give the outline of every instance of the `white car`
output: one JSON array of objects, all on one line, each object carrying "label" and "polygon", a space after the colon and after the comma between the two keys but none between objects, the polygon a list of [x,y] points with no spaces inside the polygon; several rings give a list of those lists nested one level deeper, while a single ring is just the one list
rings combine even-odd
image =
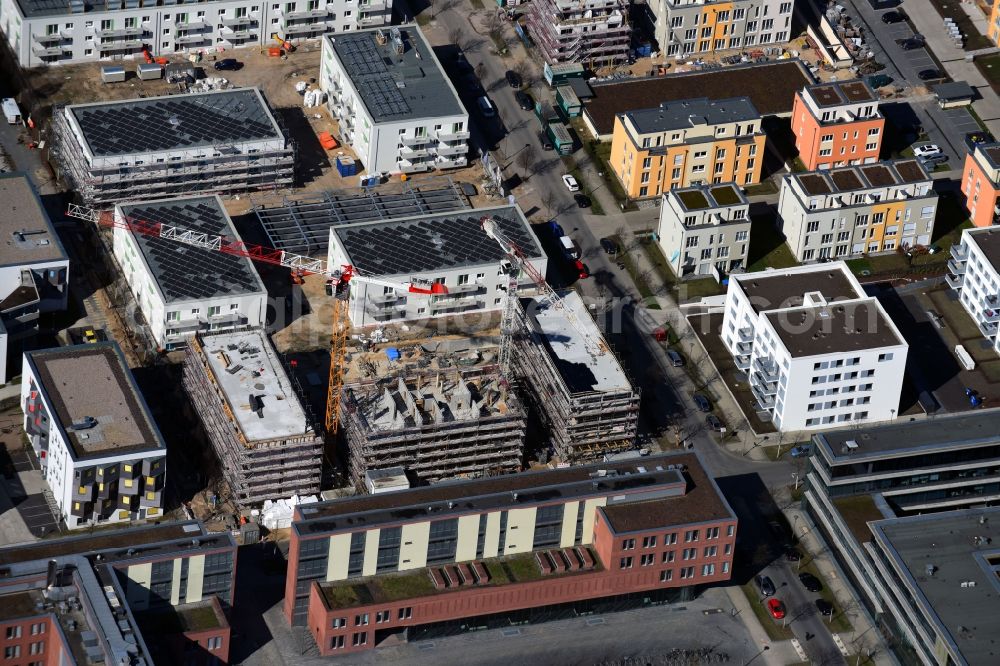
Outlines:
[{"label": "white car", "polygon": [[926,145],[914,146],[913,149],[914,156],[920,158],[938,155],[942,153],[941,149],[937,145],[931,144],[924,144]]},{"label": "white car", "polygon": [[573,176],[568,174],[562,175],[562,179],[567,188],[571,192],[578,192],[580,188],[579,184]]}]

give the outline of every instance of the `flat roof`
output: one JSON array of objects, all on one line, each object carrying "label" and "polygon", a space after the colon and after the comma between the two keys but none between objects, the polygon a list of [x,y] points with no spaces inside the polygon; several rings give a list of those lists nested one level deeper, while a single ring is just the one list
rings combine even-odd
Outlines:
[{"label": "flat roof", "polygon": [[254,329],[199,336],[199,341],[205,358],[218,386],[223,393],[242,433],[249,442],[315,434],[296,392],[269,339],[260,330]]},{"label": "flat roof", "polygon": [[658,106],[639,110],[630,110],[620,114],[630,119],[637,132],[643,134],[668,131],[693,127],[701,125],[714,125],[759,119],[760,115],[748,97],[738,97],[718,100],[703,98],[661,102]]},{"label": "flat roof", "polygon": [[805,357],[835,353],[844,353],[906,344],[896,331],[876,299],[865,299],[819,306],[811,306],[767,312],[762,315],[768,318],[779,337],[792,357]]},{"label": "flat roof", "polygon": [[693,211],[715,208],[733,206],[749,203],[738,186],[733,183],[709,184],[704,184],[670,190],[667,195],[676,197],[684,210]]},{"label": "flat roof", "polygon": [[1000,273],[1000,229],[988,228],[972,229],[966,232],[969,238],[981,251],[994,270]]},{"label": "flat roof", "polygon": [[[530,504],[641,489],[654,485],[677,484],[694,473],[693,481],[697,487],[706,490],[714,485],[704,472],[696,453],[643,456],[631,459],[481,478],[469,481],[451,481],[389,493],[342,498],[298,507],[299,519],[293,521],[293,528],[303,536],[318,535],[345,529],[353,529],[385,523],[407,522],[430,516],[438,519],[476,511],[507,508]],[[719,493],[716,500],[728,511],[728,506]],[[700,496],[702,501],[709,502],[708,495]],[[678,465],[686,466],[686,471],[681,470]],[[675,502],[676,496],[668,499]]]},{"label": "flat roof", "polygon": [[[65,0],[16,0],[21,12],[26,18],[44,16],[56,16],[63,15],[69,17],[82,15],[82,13],[105,12],[111,10],[104,3],[94,2],[80,2],[80,9],[77,13],[72,11],[73,5]],[[225,0],[199,0],[202,2],[213,3]],[[158,4],[153,1],[152,5]],[[161,6],[166,3],[160,2]]]},{"label": "flat roof", "polygon": [[[75,458],[114,456],[165,448],[165,443],[156,426],[120,349],[114,341],[24,352],[35,371],[36,377],[66,435],[67,441]],[[95,426],[73,430],[72,424],[85,421],[89,416],[97,421]]]},{"label": "flat roof", "polygon": [[465,210],[454,212],[375,222],[355,223],[331,227],[330,232],[337,236],[352,265],[363,272],[379,276],[406,275],[488,264],[499,264],[505,256],[499,245],[482,230],[480,220],[484,215],[493,217],[502,231],[523,250],[528,258],[539,258],[545,255],[517,204],[485,209]]},{"label": "flat roof", "polygon": [[823,264],[732,276],[746,294],[754,311],[758,313],[769,310],[802,306],[805,302],[804,298],[806,293],[819,292],[828,303],[839,300],[862,298],[866,295],[857,289],[846,268],[842,262],[836,262],[833,268]]},{"label": "flat roof", "polygon": [[940,99],[948,100],[971,99],[975,97],[975,90],[966,81],[950,81],[952,82],[941,83],[931,87],[931,91]]},{"label": "flat roof", "polygon": [[[895,457],[925,453],[936,450],[966,448],[1000,444],[1000,409],[994,408],[956,414],[943,415],[917,421],[899,422],[847,430],[832,430],[814,434],[812,440],[826,450],[828,458],[838,464],[852,464],[859,459]],[[853,442],[857,447],[849,448],[847,442]]]},{"label": "flat roof", "polygon": [[[631,391],[632,387],[614,352],[610,349],[579,295],[574,290],[561,293],[563,307],[557,307],[550,303],[540,308],[534,299],[525,298],[521,301],[533,330],[539,337],[567,387],[572,393],[619,391]],[[582,333],[576,329],[578,325],[591,335],[592,342],[589,350]],[[576,321],[575,326],[566,312],[572,314]]]},{"label": "flat roof", "polygon": [[967,664],[995,664],[1000,656],[996,642],[1000,629],[1000,600],[1000,508],[990,507],[891,519],[876,522],[871,526],[876,539],[888,553],[896,571],[910,590],[917,603],[936,626],[937,632]]},{"label": "flat roof", "polygon": [[877,164],[850,166],[823,171],[790,174],[788,177],[797,180],[804,192],[810,195],[817,196],[868,189],[893,186],[926,181],[930,182],[931,178],[922,165],[915,159],[900,159],[881,162]]},{"label": "flat roof", "polygon": [[[169,239],[130,232],[139,248],[146,266],[160,290],[166,303],[193,301],[224,296],[264,293],[266,290],[251,260],[245,257],[204,249]],[[187,230],[241,240],[219,198],[215,195],[170,199],[119,205],[123,214],[136,220],[172,225]]]},{"label": "flat roof", "polygon": [[95,157],[106,157],[209,147],[227,147],[240,143],[284,138],[261,92],[256,88],[236,89],[74,105],[66,107],[66,112],[76,120],[88,148]]},{"label": "flat roof", "polygon": [[[325,36],[363,103],[375,122],[444,116],[465,115],[466,111],[418,26],[409,25],[405,27],[379,28]],[[384,36],[383,43],[379,44],[379,35]],[[397,34],[402,45],[396,41]]]},{"label": "flat roof", "polygon": [[[435,214],[469,208],[468,199],[458,186],[448,177],[433,177],[425,179],[380,185],[377,189],[358,189],[354,191],[330,191],[299,195],[294,199],[288,198],[280,205],[256,208],[255,212],[268,237],[270,246],[285,251],[303,254],[327,251],[329,243],[329,230],[331,226],[360,222],[368,222],[407,218],[424,214]],[[386,191],[393,187],[399,191]]]},{"label": "flat roof", "polygon": [[36,190],[25,173],[0,173],[0,240],[0,266],[20,265],[25,266],[37,263],[57,261],[68,258]]},{"label": "flat roof", "polygon": [[872,88],[863,79],[855,79],[846,81],[834,81],[815,84],[806,87],[805,91],[811,96],[817,106],[821,108],[868,101],[876,101],[878,97]]},{"label": "flat roof", "polygon": [[620,113],[654,107],[662,102],[689,99],[695,90],[699,96],[717,100],[746,96],[761,115],[782,115],[791,113],[795,93],[813,81],[812,77],[798,59],[791,59],[760,64],[735,65],[699,72],[688,72],[658,77],[645,77],[624,81],[603,83],[591,85],[595,97],[585,102],[585,109],[599,135],[610,135],[613,130],[615,117]]}]

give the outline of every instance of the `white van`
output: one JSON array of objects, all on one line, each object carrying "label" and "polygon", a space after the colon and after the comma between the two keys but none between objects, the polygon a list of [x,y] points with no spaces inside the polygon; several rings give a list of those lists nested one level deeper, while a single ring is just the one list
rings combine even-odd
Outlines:
[{"label": "white van", "polygon": [[490,99],[486,96],[481,96],[477,101],[480,110],[483,116],[490,119],[496,115],[496,108]]}]

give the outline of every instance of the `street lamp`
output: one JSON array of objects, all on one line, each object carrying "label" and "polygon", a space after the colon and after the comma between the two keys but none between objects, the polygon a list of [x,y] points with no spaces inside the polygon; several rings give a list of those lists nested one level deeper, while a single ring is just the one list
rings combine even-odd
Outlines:
[{"label": "street lamp", "polygon": [[756,654],[748,660],[744,662],[744,666],[746,666],[752,662],[758,657],[762,655],[762,654],[770,649],[769,645],[764,645],[760,652]]}]

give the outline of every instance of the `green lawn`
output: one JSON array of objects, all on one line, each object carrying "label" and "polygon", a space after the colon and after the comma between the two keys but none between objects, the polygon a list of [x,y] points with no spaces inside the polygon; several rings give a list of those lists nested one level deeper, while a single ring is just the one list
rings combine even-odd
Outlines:
[{"label": "green lawn", "polygon": [[759,271],[769,268],[786,268],[798,265],[783,237],[774,226],[773,221],[770,217],[756,219],[752,223],[747,263],[749,272]]},{"label": "green lawn", "polygon": [[[623,251],[617,256],[617,260],[621,262],[625,267],[641,296],[647,305],[648,309],[657,310],[661,308],[654,298],[655,295],[651,287],[648,283],[640,274],[633,259],[629,256],[628,252]],[[617,234],[609,237],[620,247],[624,247],[622,240]]]},{"label": "green lawn", "polygon": [[883,519],[882,515],[875,505],[874,500],[868,495],[858,495],[856,496],[842,497],[834,500],[834,504],[837,508],[842,518],[857,540],[862,543],[871,540],[872,535],[867,522]]},{"label": "green lawn", "polygon": [[[964,47],[967,50],[976,50],[993,46],[989,39],[980,33],[969,16],[957,0],[929,0],[942,18],[951,18],[965,38]],[[972,11],[979,11],[974,7]]]},{"label": "green lawn", "polygon": [[682,280],[676,287],[678,294],[678,301],[682,302],[697,301],[704,297],[725,294],[725,289],[713,278],[709,277],[690,280]]},{"label": "green lawn", "polygon": [[800,157],[797,156],[791,159],[791,171],[794,173],[799,173],[808,171],[803,161]]},{"label": "green lawn", "polygon": [[474,8],[478,10],[482,10],[485,8],[484,4],[482,0],[469,0],[473,7]]},{"label": "green lawn", "polygon": [[772,195],[778,193],[778,189],[773,180],[771,179],[767,179],[758,184],[747,186],[744,189],[746,196],[750,197],[751,196]]},{"label": "green lawn", "polygon": [[798,569],[797,573],[810,573],[820,580],[823,585],[823,589],[817,595],[833,605],[834,609],[834,613],[832,617],[824,617],[823,622],[829,626],[831,631],[835,633],[842,633],[852,631],[852,625],[840,605],[836,600],[826,581],[825,577],[821,574],[812,557],[806,557]]},{"label": "green lawn", "polygon": [[611,142],[600,142],[591,138],[581,119],[575,118],[571,124],[582,142],[586,151],[593,161],[596,167],[603,175],[603,181],[620,206],[625,203],[624,211],[636,210],[634,203],[630,203],[622,185],[614,173],[609,163],[611,150]]},{"label": "green lawn", "polygon": [[765,606],[765,602],[761,599],[753,580],[741,586],[741,589],[746,597],[754,613],[770,639],[776,641],[790,640],[794,635],[789,626],[782,627],[781,622],[773,619]]},{"label": "green lawn", "polygon": [[665,257],[659,244],[654,242],[648,242],[641,245],[648,258],[655,268],[663,284],[668,288],[673,288],[677,279]]},{"label": "green lawn", "polygon": [[591,207],[588,212],[595,215],[605,215],[605,212],[600,202],[593,194],[594,188],[591,187],[589,181],[585,179],[581,171],[572,157],[566,157],[562,159],[567,167],[567,173],[573,176],[581,186],[582,193],[586,194],[591,199]]}]

